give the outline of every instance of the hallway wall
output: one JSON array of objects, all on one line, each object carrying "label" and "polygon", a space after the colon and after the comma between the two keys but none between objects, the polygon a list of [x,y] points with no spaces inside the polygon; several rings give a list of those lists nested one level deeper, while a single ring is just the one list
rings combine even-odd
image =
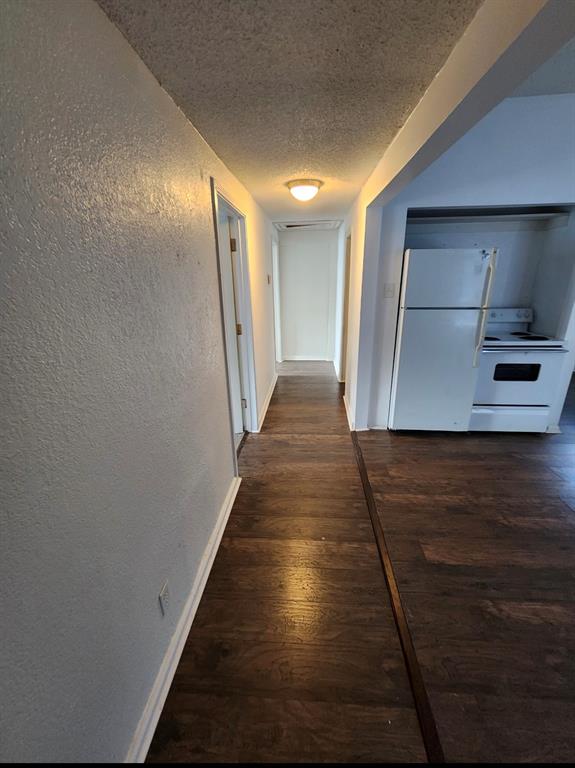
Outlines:
[{"label": "hallway wall", "polygon": [[[258,408],[264,401],[274,376],[272,295],[265,276],[271,272],[271,224],[242,185],[233,177],[160,86],[122,36],[92,0],[6,0],[0,4],[1,137],[0,146],[4,191],[0,237],[3,277],[0,290],[1,334],[2,524],[0,563],[2,594],[0,753],[1,761],[124,761],[163,661],[201,579],[236,484],[230,432],[210,187],[211,175],[231,202],[246,215],[252,289]],[[160,613],[158,593],[168,578],[170,601],[166,617]]]},{"label": "hallway wall", "polygon": [[333,360],[335,351],[336,298],[338,259],[338,230],[320,230],[316,231],[281,231],[279,237],[279,257],[282,354],[284,360]]},{"label": "hallway wall", "polygon": [[[521,3],[503,3],[493,0],[484,2],[416,107],[402,126],[365,183],[345,218],[344,226],[352,235],[345,397],[351,427],[361,430],[368,428],[372,378],[363,374],[370,366],[375,340],[374,304],[383,297],[378,294],[378,260],[382,235],[382,207],[390,202],[408,185],[469,132],[573,36],[575,29],[574,4],[537,0]],[[521,136],[518,122],[514,134]]]}]

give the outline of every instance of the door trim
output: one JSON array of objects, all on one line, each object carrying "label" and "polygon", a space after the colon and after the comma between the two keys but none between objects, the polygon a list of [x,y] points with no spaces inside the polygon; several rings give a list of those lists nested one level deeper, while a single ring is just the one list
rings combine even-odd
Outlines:
[{"label": "door trim", "polygon": [[246,431],[252,432],[257,430],[257,412],[255,366],[253,338],[253,326],[246,229],[246,217],[230,200],[215,179],[210,177],[217,262],[218,284],[220,299],[220,313],[226,372],[226,381],[228,396],[231,446],[233,450],[235,469],[238,474],[235,446],[228,356],[226,349],[226,334],[223,305],[221,252],[218,227],[220,208],[224,205],[237,220],[239,237],[237,242],[239,269],[238,279],[240,295],[236,297],[244,342],[241,346],[241,362],[240,369],[242,393],[246,400],[245,417],[244,423]]},{"label": "door trim", "polygon": [[348,326],[349,320],[349,311],[350,297],[349,297],[351,277],[351,260],[352,238],[351,230],[345,232],[343,248],[343,274],[342,317],[341,340],[339,381],[346,383],[347,363]]},{"label": "door trim", "polygon": [[275,350],[275,358],[277,363],[281,363],[283,359],[281,331],[281,307],[280,284],[279,255],[279,242],[277,238],[272,236],[271,240],[272,256],[272,273],[274,312],[274,328]]}]

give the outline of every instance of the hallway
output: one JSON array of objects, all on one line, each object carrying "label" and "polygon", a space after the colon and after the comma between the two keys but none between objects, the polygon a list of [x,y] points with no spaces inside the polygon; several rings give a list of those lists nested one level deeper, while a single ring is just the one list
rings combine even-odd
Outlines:
[{"label": "hallway", "polygon": [[[279,762],[410,762],[502,759],[575,761],[575,393],[571,391],[561,435],[559,421],[575,360],[575,93],[575,2],[571,0],[0,0],[2,207],[0,317],[1,526],[0,763]],[[388,433],[389,428],[486,429],[486,435]]]},{"label": "hallway", "polygon": [[[185,761],[317,761],[424,762],[426,758],[408,678],[341,399],[341,385],[327,376],[296,375],[279,377],[262,433],[247,438],[239,465],[244,478],[148,756],[150,762]],[[555,436],[369,432],[358,435],[441,741],[448,761],[572,760],[575,754],[572,730],[574,665],[573,578],[575,535],[573,480],[575,388],[572,384],[562,423],[564,433]]]},{"label": "hallway", "polygon": [[239,460],[243,480],[148,757],[149,761],[422,761],[425,757],[411,692],[351,442],[340,389],[335,377],[282,376],[278,380],[262,433],[248,436]]}]

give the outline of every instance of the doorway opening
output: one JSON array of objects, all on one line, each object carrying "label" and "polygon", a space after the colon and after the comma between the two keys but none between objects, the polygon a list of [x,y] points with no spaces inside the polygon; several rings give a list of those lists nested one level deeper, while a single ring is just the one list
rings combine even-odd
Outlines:
[{"label": "doorway opening", "polygon": [[255,379],[251,303],[246,238],[245,216],[233,206],[217,187],[212,178],[212,192],[217,250],[222,322],[225,349],[231,430],[234,446],[237,451],[245,432],[257,431],[257,412],[255,400]]},{"label": "doorway opening", "polygon": [[341,221],[276,222],[279,238],[272,248],[276,365],[277,375],[328,375],[343,380],[341,360],[345,318],[345,240]]}]

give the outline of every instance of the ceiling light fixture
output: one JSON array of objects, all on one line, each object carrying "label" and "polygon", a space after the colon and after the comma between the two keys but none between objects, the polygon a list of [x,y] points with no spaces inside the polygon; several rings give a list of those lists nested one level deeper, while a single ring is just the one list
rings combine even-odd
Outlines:
[{"label": "ceiling light fixture", "polygon": [[323,183],[322,181],[315,179],[298,179],[287,182],[286,185],[294,198],[299,201],[304,202],[309,201],[315,197]]}]

